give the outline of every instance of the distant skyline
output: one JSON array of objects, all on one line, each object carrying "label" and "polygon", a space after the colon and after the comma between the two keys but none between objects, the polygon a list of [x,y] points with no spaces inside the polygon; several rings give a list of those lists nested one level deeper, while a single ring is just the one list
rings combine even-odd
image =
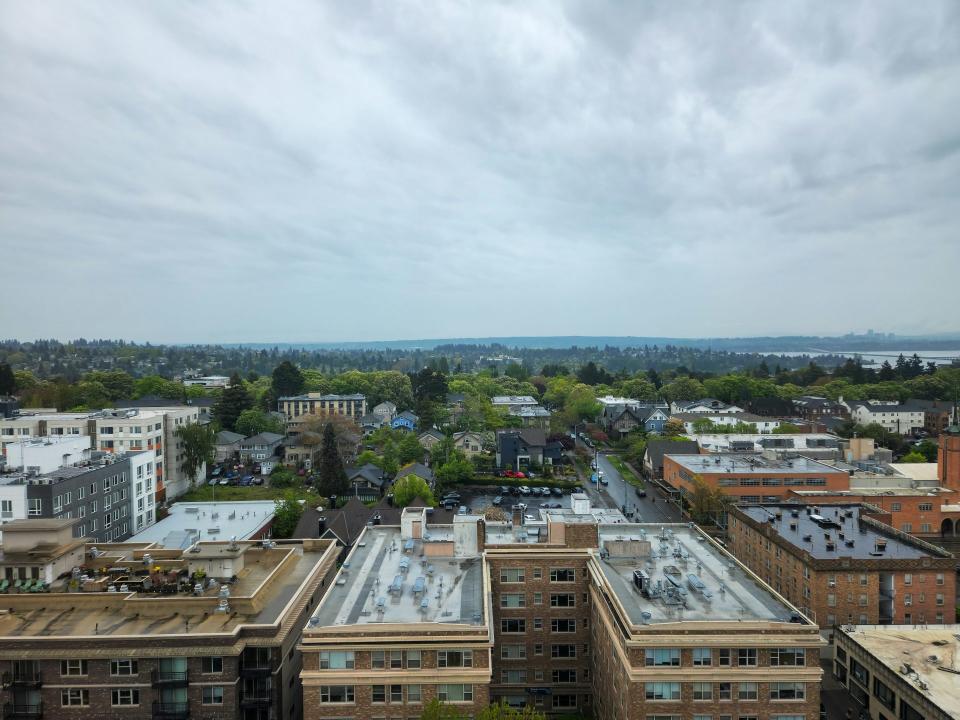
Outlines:
[{"label": "distant skyline", "polygon": [[960,256],[956,209],[960,182],[960,3],[944,0],[915,3],[628,3],[612,2],[440,3],[212,2],[184,4],[60,1],[0,5],[0,338],[121,338],[159,343],[336,342],[427,338],[549,335],[719,337],[846,334],[852,327],[914,336],[959,330],[954,299]]}]

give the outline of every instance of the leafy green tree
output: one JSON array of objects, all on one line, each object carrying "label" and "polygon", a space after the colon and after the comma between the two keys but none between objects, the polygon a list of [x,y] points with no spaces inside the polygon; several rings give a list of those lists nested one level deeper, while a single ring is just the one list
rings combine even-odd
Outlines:
[{"label": "leafy green tree", "polygon": [[922,453],[916,450],[912,450],[900,459],[900,463],[924,463],[928,462],[926,456]]},{"label": "leafy green tree", "polygon": [[462,715],[455,706],[440,701],[435,698],[424,706],[421,715],[421,720],[461,720]]},{"label": "leafy green tree", "polygon": [[181,444],[182,453],[180,463],[180,470],[195,483],[198,475],[205,465],[213,462],[215,451],[215,432],[211,426],[197,423],[177,426],[175,433]]},{"label": "leafy green tree", "polygon": [[773,434],[795,434],[800,432],[800,428],[795,424],[788,422],[781,422],[779,426],[773,429]]},{"label": "leafy green tree", "polygon": [[333,424],[329,423],[324,427],[318,467],[318,486],[321,493],[327,496],[338,496],[346,494],[349,488],[349,481],[337,445],[336,433]]},{"label": "leafy green tree", "polygon": [[382,468],[382,458],[376,454],[373,450],[365,450],[356,457],[356,466],[363,466],[369,464],[371,464]]},{"label": "leafy green tree", "polygon": [[272,528],[273,536],[279,538],[289,538],[294,532],[304,509],[293,492],[289,492],[275,500],[274,518]]},{"label": "leafy green tree", "polygon": [[408,474],[395,482],[391,488],[394,498],[394,502],[397,506],[406,507],[418,497],[422,498],[427,504],[432,506],[435,502],[428,484],[424,479],[414,474]]},{"label": "leafy green tree", "polygon": [[583,420],[593,420],[599,415],[600,405],[597,401],[593,389],[586,384],[578,383],[571,388],[566,396],[563,409],[562,418],[566,425],[571,426]]},{"label": "leafy green tree", "polygon": [[715,432],[717,431],[717,427],[711,419],[707,417],[708,418],[699,418],[693,421],[692,428],[695,433],[702,434]]},{"label": "leafy green tree", "polygon": [[243,411],[253,408],[253,401],[243,381],[238,374],[234,373],[230,380],[230,386],[224,389],[220,398],[214,407],[213,413],[223,429],[235,431],[237,421]]},{"label": "leafy green tree", "polygon": [[182,401],[185,395],[184,386],[178,382],[164,378],[158,375],[150,375],[137,379],[134,384],[133,396],[138,398],[150,395],[155,395],[164,398],[177,401]]},{"label": "leafy green tree", "polygon": [[414,432],[404,432],[397,447],[400,465],[405,465],[412,462],[422,462],[425,455],[425,451]]},{"label": "leafy green tree", "polygon": [[682,435],[685,431],[685,427],[683,422],[677,418],[669,418],[664,425],[663,434],[669,436]]},{"label": "leafy green tree", "polygon": [[920,453],[925,457],[925,462],[937,462],[938,450],[938,444],[930,440],[924,440],[916,446],[915,450]]},{"label": "leafy green tree", "polygon": [[398,471],[400,466],[399,457],[396,445],[391,438],[384,443],[383,449],[383,453],[381,457],[381,468],[386,476],[391,477],[395,476]]},{"label": "leafy green tree", "polygon": [[134,380],[129,374],[123,371],[94,371],[86,374],[83,379],[87,381],[100,383],[104,388],[111,402],[124,399],[128,399],[133,397],[135,385]]},{"label": "leafy green tree", "polygon": [[283,423],[277,418],[259,409],[252,408],[242,411],[239,415],[235,424],[235,431],[248,437],[264,432],[283,434],[284,430]]},{"label": "leafy green tree", "polygon": [[497,703],[489,705],[481,710],[477,715],[477,720],[545,720],[546,717],[544,713],[538,711],[530,705],[525,705],[521,708],[514,708],[509,706],[504,699]]},{"label": "leafy green tree", "polygon": [[431,463],[434,467],[438,467],[449,460],[455,451],[455,448],[452,436],[444,436],[444,438],[435,444],[430,451],[430,457]]},{"label": "leafy green tree", "polygon": [[301,478],[291,470],[285,467],[278,465],[270,473],[270,486],[278,489],[302,487],[303,483]]},{"label": "leafy green tree", "polygon": [[474,467],[472,463],[466,459],[465,455],[459,451],[455,451],[449,460],[437,469],[435,473],[435,479],[438,491],[443,488],[453,485],[466,484],[470,483],[473,479],[474,475]]},{"label": "leafy green tree", "polygon": [[633,378],[623,381],[616,386],[620,394],[624,397],[642,400],[651,401],[656,400],[658,396],[658,392],[656,386],[646,378],[644,374],[639,374]]},{"label": "leafy green tree", "polygon": [[297,395],[304,391],[305,379],[303,374],[298,367],[289,361],[285,360],[275,367],[271,376],[271,385],[275,398]]},{"label": "leafy green tree", "polygon": [[699,381],[693,378],[687,377],[679,377],[671,382],[666,384],[661,387],[661,393],[665,399],[671,402],[687,400],[695,400],[704,397],[706,394],[703,384]]}]

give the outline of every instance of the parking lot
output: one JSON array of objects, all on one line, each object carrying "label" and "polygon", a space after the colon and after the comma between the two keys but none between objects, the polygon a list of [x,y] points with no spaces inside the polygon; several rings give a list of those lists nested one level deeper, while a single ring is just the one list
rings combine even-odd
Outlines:
[{"label": "parking lot", "polygon": [[493,504],[496,497],[501,497],[500,507],[506,512],[510,512],[513,505],[524,502],[528,509],[537,509],[547,504],[553,508],[570,508],[570,493],[564,492],[561,496],[551,492],[549,497],[538,495],[512,494],[513,487],[509,494],[504,494],[499,486],[469,486],[454,490],[460,495],[459,504],[468,507],[471,513],[481,513]]}]

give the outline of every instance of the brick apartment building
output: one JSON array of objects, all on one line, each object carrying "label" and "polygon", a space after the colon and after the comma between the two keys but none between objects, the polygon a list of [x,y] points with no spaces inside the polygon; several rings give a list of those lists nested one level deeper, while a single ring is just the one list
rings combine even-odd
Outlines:
[{"label": "brick apartment building", "polygon": [[[328,540],[286,541],[277,544],[244,542],[201,542],[186,550],[167,550],[148,543],[88,544],[72,535],[73,520],[25,520],[4,526],[0,577],[18,579],[5,585],[0,618],[0,705],[5,719],[28,720],[51,718],[184,720],[190,718],[245,720],[301,719],[301,695],[298,681],[302,663],[297,648],[300,630],[332,580],[338,549]],[[43,593],[23,589],[22,577],[53,579]]]},{"label": "brick apartment building", "polygon": [[667,483],[684,494],[692,493],[697,478],[712,488],[718,489],[736,501],[746,503],[776,502],[785,498],[791,489],[849,490],[850,476],[847,471],[804,457],[782,458],[767,454],[743,453],[714,453],[703,455],[668,454],[663,458],[663,477]]},{"label": "brick apartment building", "polygon": [[399,526],[370,526],[364,531],[327,594],[305,626],[302,644],[305,718],[419,718],[425,703],[436,697],[472,717],[490,702],[502,700],[515,707],[531,706],[552,716],[576,713],[608,720],[644,717],[816,717],[821,677],[818,628],[698,529],[687,525],[604,524],[588,513],[543,509],[535,522],[485,522],[477,516],[457,516],[451,525],[430,525],[425,509],[406,508]]},{"label": "brick apartment building", "polygon": [[849,504],[827,505],[774,504],[770,505],[734,506],[729,513],[730,551],[761,578],[824,628],[845,624],[942,624],[954,621],[956,561],[948,552],[868,517],[863,507]]}]

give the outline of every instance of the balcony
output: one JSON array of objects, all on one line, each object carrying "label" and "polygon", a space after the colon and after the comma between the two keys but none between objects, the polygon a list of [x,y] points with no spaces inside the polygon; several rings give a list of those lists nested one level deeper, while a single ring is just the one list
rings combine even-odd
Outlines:
[{"label": "balcony", "polygon": [[2,685],[6,688],[12,686],[26,688],[37,688],[41,686],[42,682],[39,670],[34,669],[25,671],[5,672],[2,675]]},{"label": "balcony", "polygon": [[242,664],[240,668],[240,676],[246,678],[264,678],[272,676],[272,667],[268,665],[250,664]]},{"label": "balcony", "polygon": [[189,702],[174,702],[170,703],[158,702],[154,702],[152,706],[152,717],[165,720],[186,720],[189,716]]},{"label": "balcony", "polygon": [[253,694],[243,696],[240,701],[240,707],[244,709],[263,708],[271,706],[273,701],[271,696],[268,692],[267,694]]},{"label": "balcony", "polygon": [[3,706],[3,720],[34,720],[43,717],[43,707],[42,702],[36,704],[28,705],[8,703]]},{"label": "balcony", "polygon": [[153,670],[151,677],[151,682],[153,687],[186,687],[188,684],[188,673],[185,671],[163,671]]}]

